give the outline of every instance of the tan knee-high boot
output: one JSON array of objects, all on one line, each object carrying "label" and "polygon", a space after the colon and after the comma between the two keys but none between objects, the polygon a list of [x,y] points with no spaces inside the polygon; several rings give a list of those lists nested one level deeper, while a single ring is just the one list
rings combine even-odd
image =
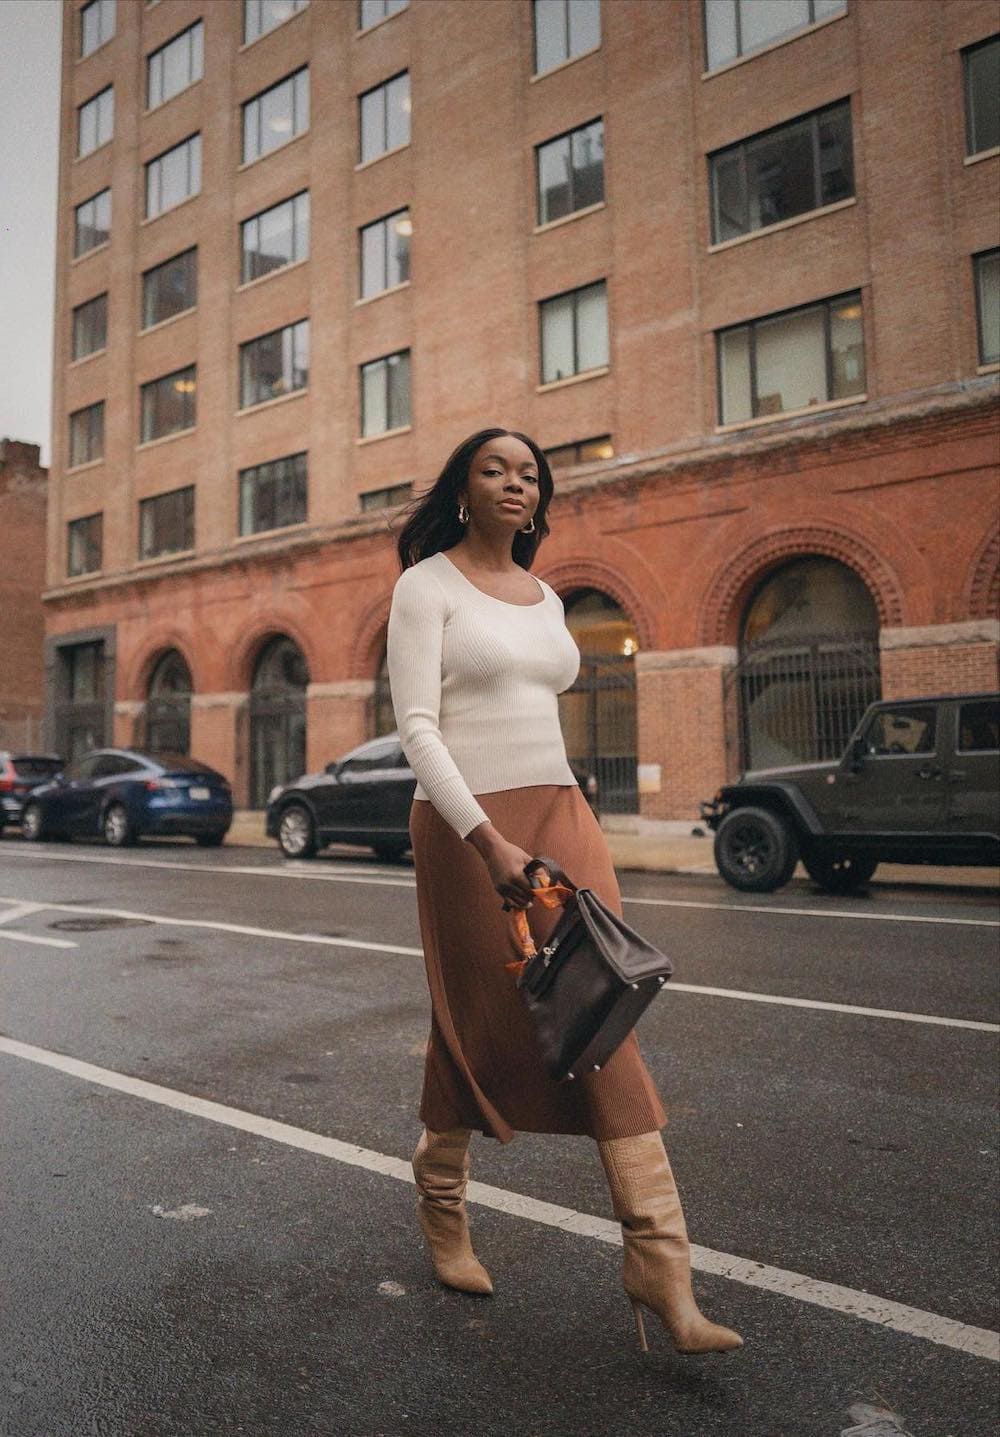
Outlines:
[{"label": "tan knee-high boot", "polygon": [[412,1164],[418,1192],[418,1218],[429,1246],[436,1275],[443,1284],[468,1293],[489,1294],[494,1290],[489,1274],[476,1258],[471,1245],[465,1200],[470,1167],[468,1149],[471,1133],[466,1129],[456,1129],[440,1134],[425,1128],[413,1157]]},{"label": "tan knee-high boot", "polygon": [[681,1203],[659,1131],[639,1136],[600,1142],[598,1146],[611,1191],[615,1215],[622,1224],[624,1252],[624,1288],[632,1304],[641,1349],[648,1352],[641,1309],[645,1306],[665,1324],[679,1353],[688,1354],[733,1350],[743,1345],[738,1333],[708,1321],[698,1309],[692,1292],[689,1243]]}]

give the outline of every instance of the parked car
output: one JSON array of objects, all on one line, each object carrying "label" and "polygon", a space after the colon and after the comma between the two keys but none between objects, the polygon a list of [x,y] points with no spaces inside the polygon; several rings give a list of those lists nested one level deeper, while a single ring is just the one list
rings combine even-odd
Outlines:
[{"label": "parked car", "polygon": [[63,760],[55,755],[39,754],[24,754],[0,751],[0,832],[6,826],[19,825],[27,796],[36,788],[50,779],[63,768]]},{"label": "parked car", "polygon": [[[277,840],[285,856],[300,859],[313,857],[319,849],[332,842],[370,846],[381,861],[398,861],[409,848],[409,815],[417,780],[406,760],[397,733],[370,740],[324,768],[323,772],[298,778],[294,783],[276,786],[270,794],[266,812],[266,833]],[[597,785],[593,776],[573,769],[591,806],[597,805]]]},{"label": "parked car", "polygon": [[1000,863],[1000,694],[981,693],[877,702],[867,710],[840,761],[747,772],[735,783],[722,787],[701,813],[715,832],[715,858],[721,876],[737,890],[770,893],[788,882],[800,857],[810,876],[827,891],[843,894],[860,888],[872,877],[879,863],[992,866]]},{"label": "parked car", "polygon": [[106,748],[85,753],[47,783],[34,790],[24,808],[22,830],[24,837],[34,842],[50,838],[103,837],[111,846],[125,846],[146,835],[181,835],[193,837],[200,846],[221,845],[232,822],[233,808],[230,784],[219,772],[186,755]]}]

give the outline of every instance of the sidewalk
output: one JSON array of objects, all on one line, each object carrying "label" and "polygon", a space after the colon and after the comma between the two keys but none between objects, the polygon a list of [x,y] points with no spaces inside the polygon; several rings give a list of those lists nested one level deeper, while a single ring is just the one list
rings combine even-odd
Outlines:
[{"label": "sidewalk", "polygon": [[[602,820],[615,867],[620,870],[695,875],[716,875],[711,831],[698,823],[655,821],[629,816],[609,815]],[[928,884],[995,889],[1000,885],[1000,873],[995,869],[882,864],[878,870],[875,882],[882,883]],[[274,841],[265,837],[263,812],[242,810],[236,812],[227,840],[228,846],[249,847],[277,847]],[[807,877],[801,864],[796,873],[796,877]]]}]

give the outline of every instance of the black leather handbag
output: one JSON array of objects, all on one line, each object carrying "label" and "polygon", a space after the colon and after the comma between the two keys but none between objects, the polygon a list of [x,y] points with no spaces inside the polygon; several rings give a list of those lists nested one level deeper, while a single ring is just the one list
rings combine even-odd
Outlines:
[{"label": "black leather handbag", "polygon": [[671,961],[604,905],[592,889],[576,887],[552,859],[535,858],[524,870],[544,906],[564,909],[546,944],[537,951],[524,912],[515,912],[515,926],[524,957],[507,968],[517,973],[518,986],[535,1023],[545,1064],[552,1079],[568,1081],[601,1069],[631,1031],[638,1019],[672,974]]}]

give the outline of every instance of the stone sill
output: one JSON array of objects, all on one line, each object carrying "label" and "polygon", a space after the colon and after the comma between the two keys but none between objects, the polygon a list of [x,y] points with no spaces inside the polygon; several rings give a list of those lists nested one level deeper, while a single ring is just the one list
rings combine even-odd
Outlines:
[{"label": "stone sill", "polygon": [[[408,280],[383,290],[373,295],[357,299],[354,303],[356,308],[358,308],[369,305],[389,295],[395,294],[408,288],[411,286],[411,281]],[[392,15],[385,18],[394,18]]]},{"label": "stone sill", "polygon": [[299,268],[309,263],[309,255],[299,260],[290,262],[252,280],[244,282],[236,286],[235,293],[242,293]]},{"label": "stone sill", "polygon": [[197,306],[194,305],[176,314],[136,332],[136,337],[141,338],[146,335],[155,333],[197,312]]},{"label": "stone sill", "polygon": [[[204,75],[200,78],[191,82],[183,88],[151,108],[144,108],[140,113],[140,118],[144,119],[150,116],[158,114],[162,111],[171,103],[203,83]],[[184,34],[183,30],[177,34]]]},{"label": "stone sill", "polygon": [[821,403],[779,413],[774,415],[758,416],[752,419],[715,426],[714,433],[722,435],[820,413],[827,413],[867,402],[869,397],[866,393],[840,400]]},{"label": "stone sill", "polygon": [[300,388],[253,405],[238,409],[234,413],[234,417],[239,418],[255,414],[260,412],[302,397],[309,394],[309,386]]},{"label": "stone sill", "polygon": [[384,431],[378,434],[360,437],[355,440],[356,446],[364,446],[412,432],[413,424],[409,424]]},{"label": "stone sill", "polygon": [[409,5],[401,9],[393,12],[382,17],[363,29],[356,30],[354,36],[355,40],[367,35],[387,24],[387,23],[401,14],[408,13],[409,9]]},{"label": "stone sill", "polygon": [[600,211],[606,208],[606,201],[602,200],[556,219],[534,227],[532,233],[536,235],[545,233],[563,226],[571,222]]},{"label": "stone sill", "polygon": [[242,54],[291,23],[300,16],[309,12],[310,7],[306,6],[305,8],[295,12],[279,23],[256,37],[252,40],[241,43],[236,54]]},{"label": "stone sill", "polygon": [[160,211],[154,215],[143,218],[139,223],[139,228],[143,228],[177,212],[182,208],[197,201],[201,196],[200,190],[194,194],[187,196],[176,204]]},{"label": "stone sill", "polygon": [[107,345],[102,348],[91,352],[76,359],[70,361],[67,365],[67,372],[74,371],[95,359],[107,355]]},{"label": "stone sill", "polygon": [[995,146],[990,148],[965,157],[963,161],[963,166],[967,167],[995,157],[1000,156],[1000,146]]},{"label": "stone sill", "polygon": [[307,126],[307,128],[290,137],[285,141],[251,160],[241,162],[237,167],[236,173],[240,174],[246,171],[278,154],[284,154],[291,145],[308,137],[311,129]]},{"label": "stone sill", "polygon": [[534,73],[530,78],[529,83],[534,84],[560,72],[586,58],[599,52],[601,48],[601,42],[597,45],[575,55],[569,57],[565,60],[541,72]]},{"label": "stone sill", "polygon": [[766,54],[783,47],[838,21],[845,19],[850,12],[846,7],[842,12],[796,30],[790,34],[778,38],[770,43],[712,69],[702,72],[700,79],[705,81],[729,72]]},{"label": "stone sill", "polygon": [[709,245],[707,249],[707,254],[717,254],[745,244],[753,240],[806,223],[857,205],[857,197],[853,196],[844,200],[821,207],[733,238],[729,240]]},{"label": "stone sill", "polygon": [[73,476],[99,467],[105,463],[105,459],[103,455],[99,458],[77,465],[68,467],[65,471],[66,477]]},{"label": "stone sill", "polygon": [[114,143],[114,134],[110,138],[86,153],[85,155],[76,155],[71,162],[72,165],[80,165],[91,159],[95,155],[109,148]]},{"label": "stone sill", "polygon": [[[81,254],[73,257],[70,261],[70,268],[80,264],[84,261],[99,253],[109,250],[111,246],[110,239],[85,251]],[[81,203],[86,203],[86,201],[81,201]]]},{"label": "stone sill", "polygon": [[180,430],[150,440],[138,442],[135,446],[136,453],[153,449],[195,433],[197,429],[197,424],[188,428]]},{"label": "stone sill", "polygon": [[547,393],[574,385],[589,380],[605,376],[610,373],[610,366],[605,365],[600,367],[582,372],[578,374],[536,386],[536,394]]},{"label": "stone sill", "polygon": [[386,150],[368,160],[357,163],[354,167],[355,174],[363,171],[391,156],[397,154],[410,147],[411,141],[407,140],[401,144]]}]

